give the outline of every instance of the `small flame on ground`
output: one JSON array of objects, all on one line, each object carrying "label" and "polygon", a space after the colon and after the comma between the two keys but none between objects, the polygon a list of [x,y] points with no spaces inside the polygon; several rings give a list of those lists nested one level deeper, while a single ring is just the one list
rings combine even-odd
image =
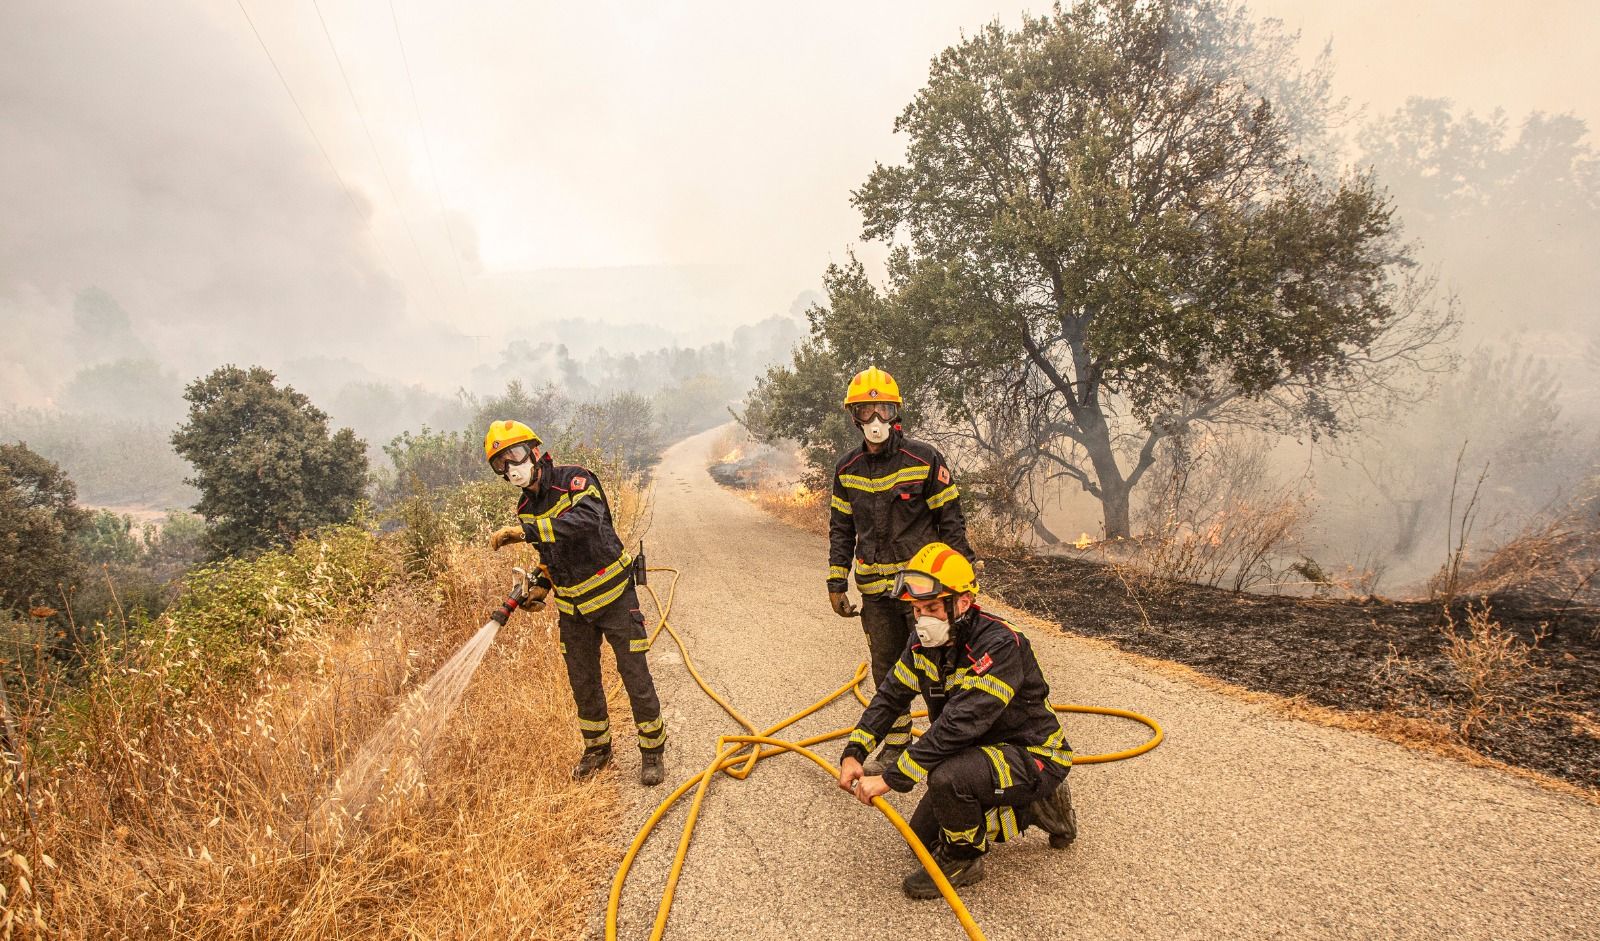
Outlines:
[{"label": "small flame on ground", "polygon": [[1093,541],[1087,532],[1083,532],[1072,544],[1077,549],[1082,550],[1087,548],[1092,545]]}]

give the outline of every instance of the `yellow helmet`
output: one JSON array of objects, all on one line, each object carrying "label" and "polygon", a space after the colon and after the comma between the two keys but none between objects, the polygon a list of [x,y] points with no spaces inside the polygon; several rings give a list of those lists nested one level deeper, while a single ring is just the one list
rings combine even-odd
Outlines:
[{"label": "yellow helmet", "polygon": [[968,592],[976,594],[979,590],[975,569],[969,560],[944,543],[936,542],[923,547],[897,576],[892,591],[892,596],[901,601],[940,598]]},{"label": "yellow helmet", "polygon": [[902,404],[902,399],[898,386],[894,378],[886,372],[873,366],[855,375],[850,382],[844,402],[844,407],[859,403],[889,403]]},{"label": "yellow helmet", "polygon": [[486,460],[492,461],[497,453],[517,444],[529,442],[535,447],[542,447],[542,440],[530,427],[518,421],[510,420],[492,422],[485,436],[484,445]]}]

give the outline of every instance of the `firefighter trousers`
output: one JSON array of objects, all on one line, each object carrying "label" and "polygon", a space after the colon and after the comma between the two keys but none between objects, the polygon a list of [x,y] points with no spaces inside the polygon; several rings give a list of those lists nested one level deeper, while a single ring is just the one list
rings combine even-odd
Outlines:
[{"label": "firefighter trousers", "polygon": [[575,703],[585,750],[599,749],[611,744],[611,731],[601,671],[600,646],[602,637],[610,643],[630,703],[641,751],[652,752],[664,749],[666,734],[656,691],[646,655],[650,645],[635,589],[630,585],[616,601],[588,615],[560,613],[558,621],[561,647]]},{"label": "firefighter trousers", "polygon": [[[863,596],[860,619],[868,642],[871,674],[875,685],[880,688],[889,676],[905,649],[913,624],[911,608],[908,603],[895,600],[886,592],[877,595]],[[911,718],[908,711],[896,719],[884,740],[884,748],[904,748],[911,742]]]},{"label": "firefighter trousers", "polygon": [[938,841],[944,843],[949,854],[958,858],[969,858],[986,852],[991,844],[1015,838],[1032,822],[1031,803],[1050,796],[1066,777],[1018,745],[1006,744],[968,748],[939,763],[926,778],[927,792],[914,811],[909,825],[930,851]]}]

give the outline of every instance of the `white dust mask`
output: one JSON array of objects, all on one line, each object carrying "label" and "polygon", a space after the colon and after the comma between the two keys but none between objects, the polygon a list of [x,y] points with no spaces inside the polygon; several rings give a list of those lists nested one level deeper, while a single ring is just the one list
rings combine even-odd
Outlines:
[{"label": "white dust mask", "polygon": [[873,444],[881,444],[888,439],[891,427],[888,423],[879,418],[875,418],[861,426],[866,441]]},{"label": "white dust mask", "polygon": [[920,644],[924,647],[935,647],[944,645],[950,641],[950,625],[948,621],[924,615],[916,617],[915,630]]},{"label": "white dust mask", "polygon": [[534,463],[531,459],[522,463],[507,465],[506,479],[511,483],[519,487],[526,488],[532,485],[534,477]]}]

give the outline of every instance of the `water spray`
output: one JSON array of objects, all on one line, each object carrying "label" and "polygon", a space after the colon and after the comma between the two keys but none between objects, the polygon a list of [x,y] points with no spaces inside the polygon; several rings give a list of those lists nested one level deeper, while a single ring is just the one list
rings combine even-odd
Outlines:
[{"label": "water spray", "polygon": [[323,827],[337,832],[347,822],[362,819],[375,800],[420,789],[423,783],[423,764],[499,631],[516,610],[542,611],[549,589],[536,584],[525,569],[513,568],[513,584],[505,599],[489,618],[424,684],[412,690],[379,730],[366,741],[342,771],[316,817]]}]

